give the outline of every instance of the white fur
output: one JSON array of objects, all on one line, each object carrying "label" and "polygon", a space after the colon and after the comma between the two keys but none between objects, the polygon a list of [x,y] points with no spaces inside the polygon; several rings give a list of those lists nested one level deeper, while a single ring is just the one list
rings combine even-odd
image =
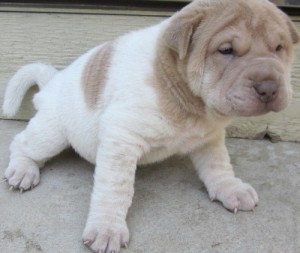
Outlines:
[{"label": "white fur", "polygon": [[[10,186],[26,190],[39,183],[39,167],[48,159],[57,154],[70,145],[83,157],[96,165],[90,211],[83,237],[85,242],[94,251],[104,250],[119,252],[121,246],[128,243],[129,234],[125,219],[132,200],[136,165],[159,161],[174,154],[190,154],[201,177],[204,181],[212,198],[219,198],[230,210],[253,208],[258,200],[255,191],[234,177],[228,154],[223,142],[217,140],[224,140],[224,127],[229,121],[217,120],[213,115],[197,121],[189,120],[175,126],[165,117],[158,105],[158,94],[154,87],[145,82],[146,77],[152,75],[158,36],[161,30],[170,21],[168,20],[158,25],[124,35],[114,42],[114,50],[106,84],[98,107],[94,111],[87,108],[81,86],[81,80],[84,68],[96,48],[82,56],[64,70],[57,73],[52,67],[41,65],[28,65],[17,72],[10,82],[5,97],[3,109],[5,114],[11,116],[16,112],[27,89],[36,82],[42,90],[33,99],[38,112],[29,123],[25,131],[17,135],[11,146],[11,159],[5,174]],[[228,182],[223,178],[233,181],[234,187],[226,188]],[[245,199],[246,205],[240,203],[240,198]]]},{"label": "white fur", "polygon": [[5,98],[3,106],[3,112],[7,117],[11,117],[16,114],[20,106],[22,100],[27,90],[33,85],[37,84],[40,89],[47,83],[51,80],[51,78],[58,72],[53,66],[37,63],[36,64],[32,64],[24,66],[16,73],[10,81],[7,89],[5,94]]}]

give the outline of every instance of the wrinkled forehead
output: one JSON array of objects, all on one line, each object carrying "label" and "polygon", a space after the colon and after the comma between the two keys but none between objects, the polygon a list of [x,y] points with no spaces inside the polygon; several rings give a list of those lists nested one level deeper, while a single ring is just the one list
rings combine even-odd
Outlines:
[{"label": "wrinkled forehead", "polygon": [[205,21],[201,23],[195,33],[194,38],[203,40],[203,36],[204,34],[210,47],[217,47],[216,44],[221,43],[231,42],[234,40],[238,40],[245,41],[249,40],[262,41],[272,47],[276,44],[281,43],[286,44],[290,44],[290,37],[287,26],[284,19],[277,8],[269,3],[263,0],[261,1],[236,2],[226,7],[224,6],[218,6],[207,16]]},{"label": "wrinkled forehead", "polygon": [[286,20],[280,10],[272,4],[268,2],[267,3],[263,2],[266,3],[256,8],[252,7],[249,12],[245,13],[244,17],[241,17],[239,21],[241,23],[245,23],[246,27],[247,27],[248,31],[259,36],[264,37],[268,37],[271,33],[273,37],[278,36],[282,39],[288,39],[290,36],[287,25]]}]

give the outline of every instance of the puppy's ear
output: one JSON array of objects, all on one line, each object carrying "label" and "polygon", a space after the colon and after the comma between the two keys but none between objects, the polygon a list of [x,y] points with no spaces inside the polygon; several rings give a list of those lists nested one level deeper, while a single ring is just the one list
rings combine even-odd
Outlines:
[{"label": "puppy's ear", "polygon": [[284,12],[280,11],[280,12],[284,19],[288,27],[289,32],[291,37],[292,42],[295,44],[300,42],[300,38],[299,33],[295,25],[291,20]]},{"label": "puppy's ear", "polygon": [[187,54],[188,50],[189,47],[191,42],[192,36],[195,30],[200,23],[203,17],[203,13],[197,13],[197,15],[196,16],[192,15],[195,13],[190,13],[190,15],[183,15],[173,19],[163,35],[163,37],[168,47],[178,53],[180,59],[184,59]]}]

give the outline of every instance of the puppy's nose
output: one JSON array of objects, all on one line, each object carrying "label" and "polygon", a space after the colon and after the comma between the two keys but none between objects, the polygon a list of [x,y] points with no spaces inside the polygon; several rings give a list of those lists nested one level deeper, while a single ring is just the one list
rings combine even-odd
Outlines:
[{"label": "puppy's nose", "polygon": [[254,87],[256,92],[258,96],[261,101],[267,103],[267,102],[271,102],[276,99],[276,98],[278,94],[278,85],[275,81],[271,80],[266,80],[255,84]]}]

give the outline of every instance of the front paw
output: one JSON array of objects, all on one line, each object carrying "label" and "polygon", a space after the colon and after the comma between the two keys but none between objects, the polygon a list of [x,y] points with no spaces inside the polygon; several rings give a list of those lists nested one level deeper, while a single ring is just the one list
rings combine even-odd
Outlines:
[{"label": "front paw", "polygon": [[224,206],[226,208],[235,213],[239,210],[248,211],[253,210],[258,203],[258,196],[254,188],[250,185],[241,181],[240,179],[236,178],[229,178],[222,181],[213,185],[208,189],[211,200],[219,200]]},{"label": "front paw", "polygon": [[94,252],[101,253],[119,253],[122,247],[127,248],[129,240],[129,232],[127,226],[126,221],[115,218],[111,216],[108,216],[95,219],[88,219],[83,235],[83,243],[88,247]]},{"label": "front paw", "polygon": [[5,170],[4,177],[4,181],[7,181],[9,185],[11,190],[14,189],[20,189],[21,193],[22,191],[31,189],[37,185],[39,185],[38,184],[40,180],[40,174],[39,169],[37,165],[33,163],[23,163],[25,164],[17,163],[13,163]]}]

